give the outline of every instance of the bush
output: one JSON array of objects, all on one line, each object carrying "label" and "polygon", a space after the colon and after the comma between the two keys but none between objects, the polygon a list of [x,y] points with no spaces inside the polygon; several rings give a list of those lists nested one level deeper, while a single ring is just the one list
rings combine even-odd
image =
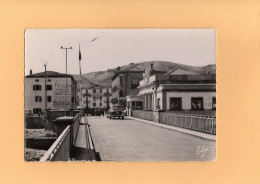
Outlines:
[{"label": "bush", "polygon": [[46,131],[45,131],[44,135],[45,133],[45,137],[57,137],[57,134],[54,132],[48,130]]}]

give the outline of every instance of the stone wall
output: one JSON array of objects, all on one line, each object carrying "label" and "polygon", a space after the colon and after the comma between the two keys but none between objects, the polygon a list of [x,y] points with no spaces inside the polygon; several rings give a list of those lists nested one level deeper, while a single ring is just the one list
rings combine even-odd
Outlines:
[{"label": "stone wall", "polygon": [[25,117],[25,128],[30,129],[38,129],[45,128],[45,123],[46,119],[45,117],[31,116],[27,116],[29,117]]}]

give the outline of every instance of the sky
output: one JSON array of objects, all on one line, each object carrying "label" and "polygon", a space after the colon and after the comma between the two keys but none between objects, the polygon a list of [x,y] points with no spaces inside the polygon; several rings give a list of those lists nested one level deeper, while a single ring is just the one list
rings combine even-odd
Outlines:
[{"label": "sky", "polygon": [[216,34],[214,29],[27,29],[25,33],[25,75],[29,74],[30,68],[35,73],[44,72],[44,64],[47,64],[47,71],[54,71],[62,73],[66,73],[66,53],[65,49],[61,49],[61,46],[74,48],[67,51],[67,74],[79,74],[79,44],[81,53],[81,68],[82,74],[110,69],[131,63],[135,63],[147,61],[167,61],[194,66],[204,66],[210,64],[216,64]]}]

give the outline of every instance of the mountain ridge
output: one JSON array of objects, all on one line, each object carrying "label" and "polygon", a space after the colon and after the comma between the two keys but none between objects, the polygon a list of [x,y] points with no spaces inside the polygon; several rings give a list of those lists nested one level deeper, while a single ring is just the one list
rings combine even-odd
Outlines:
[{"label": "mountain ridge", "polygon": [[[142,62],[136,63],[131,63],[127,65],[119,66],[115,68],[109,69],[102,71],[93,72],[82,74],[82,76],[83,82],[82,80],[83,87],[89,87],[95,85],[111,85],[112,83],[112,78],[116,73],[119,68],[120,70],[121,71],[137,71],[142,72],[146,68],[152,65],[153,63],[153,69],[157,71],[163,72],[167,72],[174,69],[179,68],[188,70],[199,73],[205,73],[207,72],[216,73],[216,65],[212,64],[203,66],[193,66],[167,61],[146,61]],[[77,78],[78,80],[79,76],[79,75],[74,74],[73,76]]]}]

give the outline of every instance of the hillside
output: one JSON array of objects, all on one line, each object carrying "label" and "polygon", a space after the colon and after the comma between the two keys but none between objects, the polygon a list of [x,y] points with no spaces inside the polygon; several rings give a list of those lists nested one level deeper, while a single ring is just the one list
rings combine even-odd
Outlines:
[{"label": "hillside", "polygon": [[[186,65],[171,62],[165,61],[145,61],[147,62],[135,63],[131,63],[127,65],[120,66],[120,71],[126,70],[129,71],[143,71],[152,64],[153,64],[153,69],[157,71],[166,72],[178,68],[189,70],[194,72],[203,73],[210,71],[211,73],[215,73],[216,69],[216,65],[210,65],[197,67]],[[84,87],[88,87],[95,84],[107,85],[111,85],[112,81],[111,79],[116,72],[116,68],[112,69],[109,69],[105,71],[101,71],[88,73],[82,75],[84,79],[83,81],[83,85]],[[74,75],[75,79],[78,78],[77,75]]]},{"label": "hillside", "polygon": [[206,71],[216,74],[216,65],[206,65],[208,66],[197,67],[199,68]]}]

